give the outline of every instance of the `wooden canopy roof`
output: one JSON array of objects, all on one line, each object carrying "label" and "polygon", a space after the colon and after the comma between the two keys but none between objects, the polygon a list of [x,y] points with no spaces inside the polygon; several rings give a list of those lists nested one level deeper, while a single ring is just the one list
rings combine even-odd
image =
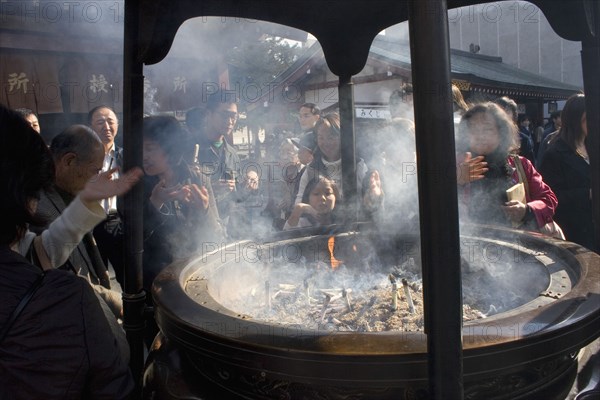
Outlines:
[{"label": "wooden canopy roof", "polygon": [[[178,1],[156,0],[140,0],[140,49],[139,60],[147,64],[157,63],[165,57],[169,50],[179,26],[187,19],[199,16],[225,16],[264,20],[293,27],[312,33],[322,45],[330,70],[339,77],[357,74],[365,65],[371,44],[376,35],[387,27],[408,20],[408,1],[376,0],[367,1],[355,0],[305,0],[301,2],[275,2],[267,0],[233,0],[205,1],[183,0]],[[580,41],[594,36],[594,26],[593,1],[583,0],[562,1],[558,0],[529,0],[540,8],[557,34],[567,40]],[[448,9],[491,2],[472,0],[447,0]],[[445,14],[435,18],[448,18]]]}]

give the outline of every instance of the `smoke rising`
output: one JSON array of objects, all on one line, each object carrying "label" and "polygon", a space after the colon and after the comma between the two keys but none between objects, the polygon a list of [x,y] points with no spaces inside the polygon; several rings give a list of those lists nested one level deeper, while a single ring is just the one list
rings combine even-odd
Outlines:
[{"label": "smoke rising", "polygon": [[[329,312],[341,319],[349,311],[343,297],[347,295],[355,306],[372,303],[387,310],[390,305],[390,273],[399,280],[406,279],[412,290],[422,291],[420,257],[417,241],[414,235],[406,235],[394,243],[395,249],[384,249],[376,236],[356,235],[335,236],[335,255],[343,264],[333,270],[329,261],[331,255],[323,247],[324,239],[293,241],[283,244],[262,244],[247,242],[226,250],[228,254],[213,264],[210,255],[197,265],[207,265],[200,274],[209,275],[209,293],[218,302],[236,314],[266,322],[300,327],[304,329],[347,330],[360,329],[340,324],[335,317],[331,323],[313,323],[302,317],[307,312],[319,321],[320,313],[328,307],[323,296],[332,298]],[[481,237],[463,237],[463,299],[469,310],[478,310],[478,318],[484,318],[513,309],[534,299],[549,286],[549,277],[542,263],[534,257],[536,252],[515,244]],[[373,293],[378,293],[377,299],[373,299]],[[245,279],[235,279],[241,275]]]},{"label": "smoke rising", "polygon": [[[376,251],[367,239],[355,242],[359,250],[336,271],[331,271],[329,256],[322,245],[317,256],[305,257],[295,246],[288,246],[290,257],[272,256],[266,261],[257,255],[257,248],[265,247],[263,241],[278,231],[274,218],[282,216],[265,212],[271,206],[282,201],[278,188],[289,183],[289,170],[296,163],[279,152],[288,140],[302,136],[297,119],[299,106],[306,101],[315,102],[326,112],[337,111],[337,89],[328,85],[319,88],[319,83],[336,81],[324,62],[321,51],[314,51],[308,59],[300,57],[289,71],[272,81],[233,80],[226,69],[213,69],[224,61],[223,46],[241,43],[239,36],[272,30],[260,21],[245,21],[215,18],[199,18],[182,25],[167,59],[154,66],[146,66],[145,73],[156,89],[153,110],[186,110],[185,104],[202,108],[208,94],[234,95],[241,99],[241,118],[232,140],[242,158],[240,184],[244,187],[250,170],[258,175],[259,187],[235,205],[233,226],[229,221],[230,241],[248,240],[252,242],[229,249],[222,261],[227,267],[215,269],[209,283],[210,294],[233,312],[269,320],[268,298],[278,292],[298,291],[307,284],[317,288],[351,289],[358,296],[372,287],[388,288],[390,272],[395,271],[420,286],[419,214],[416,153],[411,88],[400,79],[391,79],[388,87],[377,87],[371,95],[382,116],[391,115],[389,119],[373,119],[356,115],[357,156],[367,164],[369,172],[379,171],[384,193],[383,207],[372,213],[360,213],[362,219],[372,219],[378,233]],[[465,287],[465,303],[479,308],[485,317],[501,312],[534,298],[547,282],[539,278],[538,263],[509,250],[509,246],[467,237],[468,233],[462,224],[463,283]],[[408,233],[412,235],[409,256],[396,237]],[[457,171],[426,171],[447,180]],[[220,252],[225,244],[207,243],[203,250]],[[540,285],[532,290],[522,283],[534,280]],[[368,190],[367,179],[359,190],[360,196]],[[173,79],[169,85],[156,83],[165,77]],[[258,130],[265,130],[265,141],[258,140]],[[303,323],[292,319],[291,324]]]}]

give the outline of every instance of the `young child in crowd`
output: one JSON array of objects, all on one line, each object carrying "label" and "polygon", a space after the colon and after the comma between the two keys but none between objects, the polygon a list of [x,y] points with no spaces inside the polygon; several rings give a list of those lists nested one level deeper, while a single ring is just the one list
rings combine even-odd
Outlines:
[{"label": "young child in crowd", "polygon": [[337,186],[334,181],[323,176],[317,176],[308,183],[303,194],[302,201],[295,205],[290,216],[286,222],[283,230],[298,228],[325,225],[333,224],[334,220],[334,210],[339,193]]}]

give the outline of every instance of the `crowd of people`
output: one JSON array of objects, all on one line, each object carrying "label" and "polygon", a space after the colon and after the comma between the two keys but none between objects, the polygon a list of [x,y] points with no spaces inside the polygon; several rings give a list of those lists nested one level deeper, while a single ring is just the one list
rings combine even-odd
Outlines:
[{"label": "crowd of people", "polygon": [[[503,97],[493,102],[473,105],[462,117],[457,132],[457,149],[459,194],[461,198],[462,214],[473,222],[499,224],[539,232],[552,237],[569,240],[597,252],[600,248],[593,226],[590,166],[585,141],[587,134],[584,94],[575,94],[567,100],[562,111],[551,114],[551,122],[544,132],[540,132],[540,147],[533,146],[527,133],[529,118],[522,116],[517,118],[517,105],[513,100]],[[515,193],[513,185],[523,183],[523,196],[519,199],[509,198],[508,192]]]},{"label": "crowd of people", "polygon": [[[142,172],[138,167],[113,180],[113,169],[100,173],[101,165],[92,149],[102,148],[98,137],[83,126],[70,127],[48,147],[41,137],[20,114],[0,106],[1,143],[0,180],[3,193],[0,202],[6,214],[1,225],[0,266],[0,398],[13,399],[61,398],[70,399],[97,398],[125,399],[132,392],[134,384],[128,364],[129,351],[122,328],[118,324],[116,314],[122,310],[111,309],[106,302],[111,283],[106,267],[102,270],[84,260],[94,244],[85,238],[93,228],[106,217],[99,201],[124,194],[141,178]],[[46,227],[39,236],[28,229],[32,226]],[[55,218],[49,225],[44,213],[55,212]],[[69,181],[68,186],[61,189],[62,179]],[[77,144],[71,141],[82,137],[84,142]]]},{"label": "crowd of people", "polygon": [[[39,134],[39,120],[30,110],[9,110],[0,105],[3,207],[6,212],[1,231],[0,288],[0,398],[125,398],[134,386],[128,367],[129,350],[120,324],[122,315],[121,288],[124,270],[122,196],[141,179],[144,187],[143,288],[150,292],[153,280],[170,263],[203,252],[209,243],[220,244],[243,239],[253,239],[259,225],[270,232],[343,223],[351,206],[358,203],[360,217],[381,225],[416,229],[419,221],[414,124],[411,113],[394,113],[368,145],[369,152],[359,151],[355,171],[359,199],[343,197],[341,121],[337,112],[323,114],[315,104],[307,103],[298,108],[300,132],[282,140],[277,149],[275,174],[272,169],[266,182],[257,166],[242,162],[232,139],[239,115],[237,99],[218,95],[209,96],[205,108],[189,110],[185,123],[169,116],[147,116],[143,122],[143,166],[123,172],[122,149],[114,143],[120,127],[116,112],[107,106],[96,107],[88,114],[88,125],[69,126],[47,145]],[[585,142],[587,130],[584,94],[572,95],[544,132],[539,130],[534,144],[527,117],[518,115],[516,102],[504,96],[492,102],[468,105],[454,86],[453,95],[457,158],[457,178],[461,218],[472,222],[526,229],[575,242],[599,252],[594,234],[589,160]],[[394,109],[412,93],[412,87],[405,87],[389,102]],[[150,322],[149,342],[159,329]]]}]

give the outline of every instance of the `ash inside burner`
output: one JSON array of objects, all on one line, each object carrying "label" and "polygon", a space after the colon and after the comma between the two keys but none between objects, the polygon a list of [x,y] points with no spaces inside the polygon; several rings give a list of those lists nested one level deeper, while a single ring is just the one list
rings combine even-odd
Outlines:
[{"label": "ash inside burner", "polygon": [[[254,271],[252,279],[245,280],[244,285],[226,296],[218,296],[222,305],[254,319],[274,324],[293,325],[308,329],[336,331],[374,332],[385,331],[423,331],[423,297],[420,270],[412,257],[405,262],[392,268],[388,274],[374,272],[368,265],[369,272],[353,270],[342,265],[334,269],[327,263],[318,262],[307,265],[305,261],[289,267],[275,261],[276,268],[265,265]],[[473,266],[463,259],[462,266],[463,288],[463,321],[483,318],[518,306],[528,301],[531,294],[524,296],[511,289],[506,279],[513,267],[508,263],[496,264],[493,269]]]}]

